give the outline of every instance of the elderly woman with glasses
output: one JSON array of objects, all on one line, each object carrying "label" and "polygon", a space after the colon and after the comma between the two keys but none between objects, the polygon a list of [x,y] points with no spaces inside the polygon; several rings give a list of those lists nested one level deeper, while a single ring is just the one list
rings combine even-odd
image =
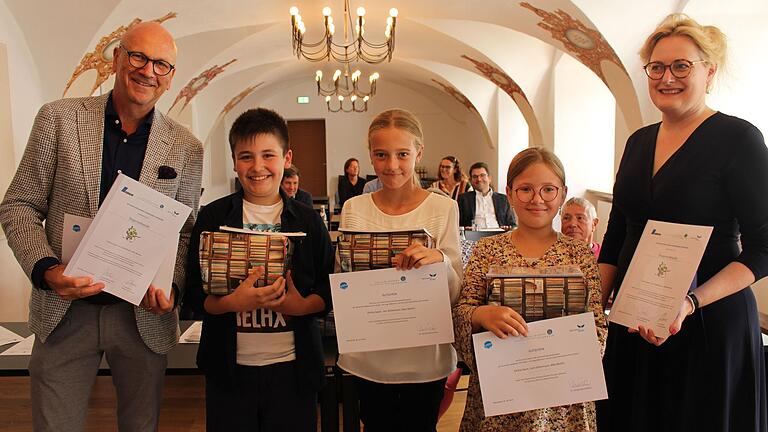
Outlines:
[{"label": "elderly woman with glasses", "polygon": [[472,341],[472,334],[488,330],[502,338],[527,336],[527,324],[519,312],[489,300],[485,278],[491,265],[496,265],[537,269],[563,265],[578,266],[583,274],[588,294],[587,299],[588,311],[593,311],[599,339],[603,344],[606,334],[605,318],[600,303],[600,285],[597,261],[585,242],[561,234],[553,229],[552,223],[564,201],[567,192],[564,169],[559,159],[551,152],[542,148],[529,148],[515,155],[508,169],[507,182],[508,199],[517,216],[517,229],[479,240],[465,269],[459,301],[453,310],[457,350],[473,372],[470,378],[466,406],[460,428],[461,432],[496,431],[579,432],[594,431],[596,426],[595,405],[591,402],[539,409],[499,416],[485,417]]},{"label": "elderly woman with glasses", "polygon": [[641,51],[651,100],[662,113],[662,121],[636,131],[627,142],[614,187],[613,205],[599,260],[604,302],[620,288],[647,220],[715,227],[688,294],[684,299],[665,339],[646,327],[629,328],[611,323],[604,360],[609,399],[598,406],[600,431],[766,431],[766,378],[757,306],[750,284],[768,274],[768,154],[761,131],[746,121],[715,111],[706,105],[706,96],[725,57],[725,37],[716,27],[702,26],[683,14],[670,15],[649,37]]}]

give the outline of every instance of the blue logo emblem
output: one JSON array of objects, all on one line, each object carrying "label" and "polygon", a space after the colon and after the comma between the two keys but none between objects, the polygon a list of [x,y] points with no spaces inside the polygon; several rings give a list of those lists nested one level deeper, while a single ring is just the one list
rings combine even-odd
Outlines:
[{"label": "blue logo emblem", "polygon": [[128,191],[128,187],[126,186],[125,185],[121,191],[123,192],[127,192]]},{"label": "blue logo emblem", "polygon": [[160,208],[163,209],[164,208],[164,204],[160,204]]},{"label": "blue logo emblem", "polygon": [[483,347],[486,349],[488,349],[492,348],[493,344],[491,341],[486,341],[483,343]]},{"label": "blue logo emblem", "polygon": [[405,277],[404,275],[400,277],[400,280],[403,282],[407,281],[406,280],[406,275]]},{"label": "blue logo emblem", "polygon": [[78,225],[76,224],[72,226],[73,233],[74,232],[79,232],[81,231],[81,227]]},{"label": "blue logo emblem", "polygon": [[339,286],[341,290],[342,289],[346,289],[348,288],[348,284],[345,282],[341,282]]},{"label": "blue logo emblem", "polygon": [[547,335],[551,335],[553,334],[553,330],[552,329],[548,329],[547,331]]}]

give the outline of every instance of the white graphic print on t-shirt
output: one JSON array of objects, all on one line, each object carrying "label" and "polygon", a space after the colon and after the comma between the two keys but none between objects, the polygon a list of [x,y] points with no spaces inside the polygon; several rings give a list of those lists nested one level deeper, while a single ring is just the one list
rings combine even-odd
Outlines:
[{"label": "white graphic print on t-shirt", "polygon": [[[281,313],[265,308],[260,308],[255,310],[236,313],[237,345],[237,363],[242,365],[257,366],[262,366],[295,359],[295,342],[291,317],[285,316]],[[257,205],[243,200],[243,225],[245,229],[268,232],[281,232],[280,218],[283,208],[282,201],[270,206]]]}]

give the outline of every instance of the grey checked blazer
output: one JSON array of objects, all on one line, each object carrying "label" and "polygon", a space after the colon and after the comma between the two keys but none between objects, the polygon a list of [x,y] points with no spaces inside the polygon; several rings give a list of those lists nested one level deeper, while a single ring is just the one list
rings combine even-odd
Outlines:
[{"label": "grey checked blazer", "polygon": [[[30,277],[35,263],[46,257],[60,257],[64,213],[93,218],[98,212],[101,170],[105,107],[109,95],[94,97],[58,100],[44,105],[36,117],[25,152],[0,208],[0,222],[6,234],[8,243],[25,273]],[[139,181],[193,208],[193,212],[182,228],[174,278],[181,295],[184,285],[184,269],[189,239],[199,205],[203,154],[202,144],[185,128],[161,113],[156,108]],[[29,327],[43,343],[65,315],[71,303],[51,291],[33,288],[30,301]],[[178,341],[178,316],[176,310],[158,317],[136,306],[135,313],[138,330],[146,345],[156,353],[167,353]],[[158,168],[164,165],[173,167],[179,175],[174,179],[158,179]]]}]

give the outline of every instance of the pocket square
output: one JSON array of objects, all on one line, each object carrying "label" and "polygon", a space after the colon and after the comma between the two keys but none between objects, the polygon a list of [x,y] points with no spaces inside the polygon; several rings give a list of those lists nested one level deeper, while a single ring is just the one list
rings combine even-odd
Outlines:
[{"label": "pocket square", "polygon": [[178,175],[176,171],[173,167],[163,165],[159,167],[158,174],[158,179],[175,179]]}]

